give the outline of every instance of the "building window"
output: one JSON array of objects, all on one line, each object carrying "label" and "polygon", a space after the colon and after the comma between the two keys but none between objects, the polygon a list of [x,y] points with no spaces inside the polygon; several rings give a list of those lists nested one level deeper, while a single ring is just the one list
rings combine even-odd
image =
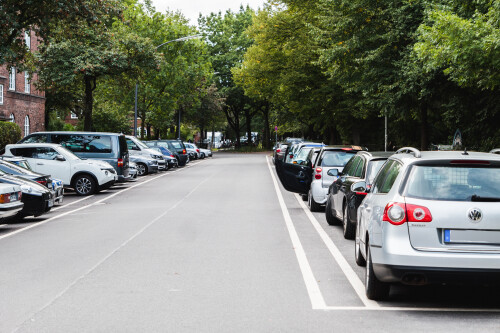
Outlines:
[{"label": "building window", "polygon": [[29,116],[27,116],[25,117],[24,132],[24,136],[25,136],[29,135],[30,131],[30,123]]},{"label": "building window", "polygon": [[16,82],[16,71],[15,67],[12,67],[10,72],[9,75],[9,90],[15,90]]},{"label": "building window", "polygon": [[25,71],[25,76],[24,74],[25,80],[25,91],[26,93],[30,93],[30,79],[28,71]]},{"label": "building window", "polygon": [[4,104],[3,103],[3,90],[4,86],[0,84],[0,105]]},{"label": "building window", "polygon": [[26,31],[25,32],[25,42],[28,49],[31,49],[31,42],[30,31],[28,30]]},{"label": "building window", "polygon": [[75,113],[71,112],[71,119],[78,119],[78,117]]},{"label": "building window", "polygon": [[9,118],[9,122],[15,123],[15,119],[14,114],[11,114]]}]

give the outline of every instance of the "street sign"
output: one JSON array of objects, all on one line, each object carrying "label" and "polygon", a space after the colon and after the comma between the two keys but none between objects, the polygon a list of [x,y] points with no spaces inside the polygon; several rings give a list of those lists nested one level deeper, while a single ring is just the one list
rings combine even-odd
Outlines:
[{"label": "street sign", "polygon": [[275,131],[276,133],[278,131],[278,127],[276,125],[274,129]]}]

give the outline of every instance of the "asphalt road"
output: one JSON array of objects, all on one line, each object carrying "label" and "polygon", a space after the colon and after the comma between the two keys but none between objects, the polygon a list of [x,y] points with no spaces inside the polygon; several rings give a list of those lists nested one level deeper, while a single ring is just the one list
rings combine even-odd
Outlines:
[{"label": "asphalt road", "polygon": [[136,182],[123,185],[84,199],[68,193],[64,204],[40,219],[27,219],[24,223],[0,226],[0,332],[357,332],[361,331],[380,332],[500,332],[500,291],[494,288],[439,286],[414,288],[394,287],[388,302],[368,301],[362,291],[364,269],[354,264],[353,243],[342,238],[340,227],[327,225],[323,213],[308,213],[299,197],[284,190],[273,177],[274,171],[265,154],[217,153],[214,158],[191,163],[188,167],[142,178]]}]

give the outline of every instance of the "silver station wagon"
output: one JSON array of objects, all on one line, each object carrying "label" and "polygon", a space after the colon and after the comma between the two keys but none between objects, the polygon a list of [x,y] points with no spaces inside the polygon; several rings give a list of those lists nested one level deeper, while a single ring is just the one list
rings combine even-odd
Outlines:
[{"label": "silver station wagon", "polygon": [[377,175],[367,196],[358,209],[358,222],[356,230],[355,253],[357,265],[366,265],[365,287],[368,298],[377,300],[388,297],[391,283],[401,283],[411,285],[419,285],[448,282],[498,284],[500,276],[500,156],[484,153],[448,151],[444,152],[421,152],[413,148],[402,148],[388,159]]}]

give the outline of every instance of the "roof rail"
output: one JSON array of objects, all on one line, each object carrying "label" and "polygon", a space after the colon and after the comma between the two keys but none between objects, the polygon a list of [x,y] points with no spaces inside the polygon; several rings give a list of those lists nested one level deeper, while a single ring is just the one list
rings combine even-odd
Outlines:
[{"label": "roof rail", "polygon": [[500,154],[500,148],[494,148],[496,149],[492,149],[489,153],[493,153]]},{"label": "roof rail", "polygon": [[418,149],[411,147],[404,147],[396,151],[396,154],[405,153],[413,153],[416,159],[421,157],[421,153]]}]

